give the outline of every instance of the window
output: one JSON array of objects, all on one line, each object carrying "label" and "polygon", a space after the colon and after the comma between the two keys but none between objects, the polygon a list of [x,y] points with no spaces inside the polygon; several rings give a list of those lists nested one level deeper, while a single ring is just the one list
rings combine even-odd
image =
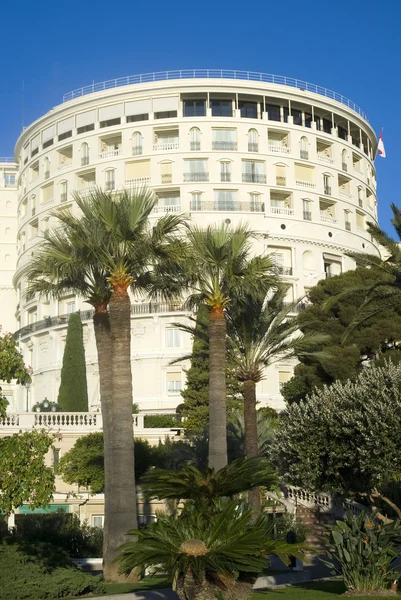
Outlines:
[{"label": "window", "polygon": [[133,122],[137,122],[142,121],[149,120],[149,114],[144,113],[142,114],[127,116],[126,120],[127,122],[128,123]]},{"label": "window", "polygon": [[286,166],[282,164],[277,164],[275,165],[276,175],[276,185],[279,186],[286,186]]},{"label": "window", "polygon": [[28,316],[27,314],[28,320],[28,324],[30,325],[37,322],[37,308],[35,307],[28,311]]},{"label": "window", "polygon": [[361,172],[361,157],[353,153],[352,156],[353,169],[358,172]]},{"label": "window", "polygon": [[[172,183],[172,162],[163,162],[160,164],[161,178],[161,183],[164,184],[168,184]],[[150,162],[149,164],[149,170],[150,168]]]},{"label": "window", "polygon": [[323,181],[324,193],[327,195],[331,195],[332,191],[331,190],[331,176],[328,174],[323,174]]},{"label": "window", "polygon": [[302,126],[302,111],[297,109],[292,108],[291,112],[292,114],[293,120],[293,124]]},{"label": "window", "polygon": [[174,191],[170,192],[156,194],[158,195],[158,203],[153,210],[156,212],[165,212],[163,213],[177,212],[181,210],[180,201],[180,195],[179,191]]},{"label": "window", "polygon": [[294,214],[294,210],[292,207],[292,201],[291,194],[270,190],[270,213],[277,215],[287,215],[291,216]]},{"label": "window", "polygon": [[218,150],[233,151],[237,150],[237,133],[235,129],[212,129],[212,150]]},{"label": "window", "polygon": [[52,201],[54,197],[54,184],[52,183],[50,184],[45,186],[41,189],[42,195],[42,202],[45,203]]},{"label": "window", "polygon": [[117,125],[121,124],[121,119],[119,116],[118,118],[108,119],[109,120],[100,121],[100,128],[103,128]]},{"label": "window", "polygon": [[61,202],[66,202],[68,198],[68,185],[67,181],[64,181],[60,183],[60,198]]},{"label": "window", "polygon": [[265,163],[260,161],[254,161],[242,160],[242,182],[261,183],[266,183],[265,167]]},{"label": "window", "polygon": [[16,178],[15,174],[4,173],[4,183],[5,187],[12,187],[16,185]]},{"label": "window", "polygon": [[228,211],[237,210],[237,195],[239,193],[235,190],[215,190],[214,193],[215,206],[215,210]]},{"label": "window", "polygon": [[89,146],[87,143],[83,143],[81,149],[82,153],[81,160],[81,166],[85,166],[89,164],[89,158],[90,160],[89,151]]},{"label": "window", "polygon": [[231,163],[227,161],[222,161],[220,164],[220,178],[221,182],[231,182]]},{"label": "window", "polygon": [[239,101],[239,104],[240,114],[242,118],[254,118],[256,119],[258,115],[257,112],[257,102]]},{"label": "window", "polygon": [[182,388],[181,372],[167,372],[166,377],[167,386],[167,390],[168,394],[179,394]]},{"label": "window", "polygon": [[38,234],[38,221],[36,218],[34,222],[33,220],[30,224],[29,229],[30,240],[31,239],[35,238]]},{"label": "window", "polygon": [[342,152],[342,170],[346,172],[347,172],[348,169],[347,164],[347,151],[344,149]]},{"label": "window", "polygon": [[350,212],[349,210],[344,210],[344,216],[345,228],[347,231],[351,231]]},{"label": "window", "polygon": [[336,212],[336,206],[334,202],[327,201],[323,199],[319,201],[320,219],[323,222],[333,223],[337,223]]},{"label": "window", "polygon": [[268,114],[268,120],[273,121],[281,121],[280,108],[280,106],[269,104],[266,105],[266,110]]},{"label": "window", "polygon": [[66,302],[66,304],[67,314],[70,315],[76,312],[76,307],[75,300],[73,300]]},{"label": "window", "polygon": [[[127,162],[125,166],[125,184],[127,185],[141,183],[145,183],[150,181],[150,160],[137,160],[134,162]],[[171,178],[171,170],[170,172],[170,180]]]},{"label": "window", "polygon": [[91,520],[92,527],[103,528],[104,526],[104,515],[92,515]]},{"label": "window", "polygon": [[251,129],[248,133],[248,151],[251,152],[258,152],[258,134],[256,130],[255,129]]},{"label": "window", "polygon": [[153,146],[153,151],[162,151],[179,149],[179,133],[178,129],[173,129],[169,130],[163,130],[155,132],[155,142]]},{"label": "window", "polygon": [[199,192],[193,192],[191,195],[192,199],[191,200],[191,204],[190,209],[194,211],[198,211],[202,210],[202,194]]},{"label": "window", "polygon": [[58,136],[58,141],[63,141],[65,139],[69,139],[67,138],[72,137],[72,130],[68,131],[67,131],[59,135]]},{"label": "window", "polygon": [[303,219],[309,221],[313,220],[312,219],[311,208],[311,201],[306,199],[305,199],[301,202],[303,202]]},{"label": "window", "polygon": [[86,132],[93,131],[94,129],[94,124],[87,124],[89,125],[82,126],[77,128],[77,134],[81,134]]},{"label": "window", "polygon": [[132,137],[133,145],[133,155],[142,155],[143,150],[142,145],[142,136],[140,132],[135,132]]},{"label": "window", "polygon": [[363,230],[365,229],[365,218],[363,214],[357,211],[356,214],[356,224],[358,229]]},{"label": "window", "polygon": [[154,114],[154,118],[157,119],[173,118],[177,117],[177,111],[163,111],[159,112],[155,112]]},{"label": "window", "polygon": [[306,137],[301,137],[300,142],[300,158],[306,160],[308,160],[308,141]]},{"label": "window", "polygon": [[50,177],[50,162],[48,158],[46,157],[45,156],[44,163],[44,178],[47,179]]},{"label": "window", "polygon": [[231,117],[233,116],[232,111],[232,99],[223,100],[213,99],[210,102],[211,112],[212,116]]},{"label": "window", "polygon": [[203,99],[197,99],[193,100],[189,99],[183,101],[184,107],[184,117],[188,117],[205,116],[206,114],[206,101]]},{"label": "window", "polygon": [[36,213],[36,195],[32,195],[31,200],[31,214],[33,217]]},{"label": "window", "polygon": [[324,271],[326,279],[342,273],[342,262],[341,257],[331,254],[327,253],[323,253],[323,257]]},{"label": "window", "polygon": [[59,464],[60,460],[60,456],[61,450],[58,448],[53,448],[53,452],[52,461],[54,467],[55,467]]},{"label": "window", "polygon": [[261,194],[252,192],[249,194],[250,200],[250,211],[253,212],[263,212],[264,210],[264,205],[261,201]]},{"label": "window", "polygon": [[363,208],[363,191],[362,187],[358,186],[358,203],[359,207]]},{"label": "window", "polygon": [[332,154],[332,144],[325,141],[319,140],[317,140],[317,146],[316,144],[317,151],[317,155],[319,160],[324,162],[333,163]]},{"label": "window", "polygon": [[181,332],[179,328],[173,327],[167,327],[166,330],[166,347],[171,348],[177,348],[181,346],[181,342],[180,338],[181,336]]},{"label": "window", "polygon": [[106,171],[106,191],[111,191],[115,189],[115,170],[108,170],[110,171]]},{"label": "window", "polygon": [[201,147],[200,137],[201,131],[197,128],[192,128],[190,131],[190,150],[193,151],[200,151]]},{"label": "window", "polygon": [[279,371],[279,390],[281,394],[281,392],[285,383],[287,383],[292,377],[292,373],[288,371]]},{"label": "window", "polygon": [[268,148],[269,152],[283,154],[290,154],[289,140],[288,133],[285,133],[273,131],[268,131]]},{"label": "window", "polygon": [[208,166],[208,162],[206,159],[202,159],[196,160],[191,159],[189,160],[184,160],[184,182],[207,182],[209,179]]}]

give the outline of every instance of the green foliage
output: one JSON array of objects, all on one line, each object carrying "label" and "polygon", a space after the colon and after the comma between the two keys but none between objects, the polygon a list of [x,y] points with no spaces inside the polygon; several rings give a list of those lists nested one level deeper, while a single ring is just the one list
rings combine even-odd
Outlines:
[{"label": "green foliage", "polygon": [[144,426],[147,428],[174,428],[181,427],[181,424],[178,419],[176,415],[166,414],[157,414],[153,415],[144,415]]},{"label": "green foliage", "polygon": [[338,276],[320,281],[309,293],[310,304],[297,318],[301,330],[304,334],[323,333],[328,336],[328,340],[320,346],[324,354],[302,356],[297,354],[300,364],[295,367],[293,379],[283,386],[282,392],[288,403],[301,400],[316,387],[320,388],[325,384],[330,384],[337,380],[344,381],[355,378],[363,367],[363,361],[370,360],[374,364],[378,364],[383,355],[400,360],[401,356],[398,343],[401,326],[401,304],[389,306],[386,310],[377,313],[353,330],[352,335],[344,340],[347,331],[356,318],[365,299],[366,290],[371,286],[390,285],[394,278],[382,269],[359,267],[354,271],[348,271]]},{"label": "green foliage", "polygon": [[86,372],[85,355],[83,337],[83,329],[79,313],[72,313],[69,318],[67,333],[62,365],[60,385],[57,402],[65,412],[88,412],[88,398]]},{"label": "green foliage", "polygon": [[[273,408],[266,407],[257,410],[257,421],[258,447],[260,456],[270,459],[272,444],[276,434],[279,424],[279,417],[277,412]],[[245,433],[244,418],[240,411],[231,416],[232,417],[227,427],[228,449],[229,462],[236,459],[245,457]]]},{"label": "green foliage", "polygon": [[62,598],[93,593],[101,594],[105,592],[105,588],[99,577],[84,573],[73,567],[65,567],[49,568],[36,554],[30,554],[22,549],[17,545],[2,544],[0,548],[0,594],[1,600],[33,600]]},{"label": "green foliage", "polygon": [[[399,577],[398,573],[391,568],[392,561],[399,555],[401,540],[401,527],[399,521],[388,524],[375,520],[375,513],[371,514],[364,511],[358,517],[347,511],[345,521],[337,521],[335,525],[328,527],[328,543],[330,550],[327,554],[330,560],[324,562],[342,576],[345,584],[349,591],[360,593],[365,592],[375,592],[388,589],[390,583]],[[340,569],[336,568],[336,564],[340,564]]]},{"label": "green foliage", "polygon": [[241,598],[245,600],[251,596],[252,586],[258,575],[269,563],[269,555],[276,554],[287,560],[290,549],[292,554],[299,554],[299,547],[273,541],[271,522],[265,517],[259,518],[256,522],[252,522],[252,512],[248,509],[240,510],[237,501],[223,503],[218,510],[212,511],[210,514],[199,512],[192,503],[177,517],[160,516],[158,522],[138,531],[133,530],[128,533],[138,536],[138,542],[123,545],[120,549],[120,567],[122,572],[129,573],[137,566],[153,568],[160,572],[167,573],[169,579],[181,599],[200,599],[209,600],[219,597],[225,599]]},{"label": "green foliage", "polygon": [[274,443],[274,459],[284,480],[309,490],[325,491],[347,497],[359,494],[368,494],[376,489],[381,490],[385,484],[394,478],[394,474],[401,473],[401,456],[399,450],[399,442],[401,435],[401,366],[390,363],[383,367],[365,368],[354,382],[337,382],[316,392],[300,403],[290,405],[286,411],[280,415],[280,427]]},{"label": "green foliage", "polygon": [[[24,363],[23,358],[11,333],[7,333],[0,336],[0,382],[4,381],[8,383],[15,379],[18,384],[24,384],[31,381],[31,378],[29,372]],[[1,392],[1,386],[0,389],[0,418],[5,415],[8,404],[6,398]]]},{"label": "green foliage", "polygon": [[[72,449],[67,452],[61,459],[58,468],[58,472],[63,478],[66,483],[76,484],[82,487],[90,488],[92,493],[103,493],[104,489],[104,457],[103,436],[103,432],[94,432],[77,439]],[[158,464],[155,456],[155,452],[147,440],[143,440],[135,437],[134,442],[135,472],[135,476],[138,481],[151,465]]]},{"label": "green foliage", "polygon": [[45,457],[55,438],[43,430],[33,430],[0,438],[0,510],[7,515],[25,502],[32,508],[47,506],[55,489],[53,469],[45,464]]},{"label": "green foliage", "polygon": [[286,512],[279,516],[275,520],[275,526],[277,539],[283,541],[287,541],[287,536],[290,532],[293,534],[296,542],[300,543],[304,543],[306,539],[310,532],[310,528],[306,525],[294,515]]},{"label": "green foliage", "polygon": [[36,547],[41,544],[46,544],[54,546],[49,553],[50,556],[55,548],[65,551],[70,558],[85,558],[102,557],[103,533],[102,529],[89,526],[87,523],[81,524],[77,515],[60,511],[59,512],[41,515],[30,515],[24,519],[23,523],[16,531],[13,535],[13,539],[21,545]]}]

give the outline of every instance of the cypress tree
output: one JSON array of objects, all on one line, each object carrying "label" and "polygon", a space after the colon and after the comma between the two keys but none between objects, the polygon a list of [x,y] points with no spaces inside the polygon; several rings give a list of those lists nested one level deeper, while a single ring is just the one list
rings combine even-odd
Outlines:
[{"label": "cypress tree", "polygon": [[57,402],[65,412],[88,412],[88,400],[85,357],[83,338],[83,329],[79,313],[74,313],[69,316],[68,326],[61,373],[61,379]]}]

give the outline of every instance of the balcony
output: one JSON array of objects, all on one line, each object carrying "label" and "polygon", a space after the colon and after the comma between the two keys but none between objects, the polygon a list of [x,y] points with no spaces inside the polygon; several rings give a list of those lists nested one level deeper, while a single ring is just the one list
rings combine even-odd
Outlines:
[{"label": "balcony", "polygon": [[213,141],[212,144],[212,149],[215,150],[232,151],[236,151],[237,149],[237,142],[214,141]]},{"label": "balcony", "polygon": [[352,197],[352,196],[348,191],[341,189],[339,191],[339,195],[342,197],[349,199],[353,198]]},{"label": "balcony", "polygon": [[201,172],[199,173],[184,173],[184,182],[208,182],[209,180],[209,173],[207,172]]},{"label": "balcony", "polygon": [[270,214],[274,215],[293,216],[294,214],[294,209],[289,207],[284,207],[270,206],[269,210]]},{"label": "balcony", "polygon": [[332,191],[331,186],[325,185],[324,186],[324,194],[327,195],[331,195],[332,193]]},{"label": "balcony", "polygon": [[190,150],[193,151],[200,151],[201,147],[201,146],[200,142],[190,142]]},{"label": "balcony", "polygon": [[96,191],[96,187],[95,182],[94,184],[87,187],[83,188],[79,190],[79,195],[84,198],[89,196]]},{"label": "balcony", "polygon": [[292,267],[289,267],[281,265],[275,265],[275,269],[277,273],[277,274],[282,275],[291,276],[293,275],[293,271]]},{"label": "balcony", "polygon": [[247,173],[243,173],[242,176],[242,182],[255,183],[266,183],[266,175],[262,174]]},{"label": "balcony", "polygon": [[259,146],[258,143],[248,143],[248,152],[258,152],[259,150],[258,151]]},{"label": "balcony", "polygon": [[125,186],[128,187],[134,187],[138,185],[144,185],[149,183],[151,178],[149,177],[151,176],[145,176],[141,177],[136,177],[125,180]]},{"label": "balcony", "polygon": [[178,150],[179,148],[179,142],[177,141],[178,142],[164,143],[157,143],[153,145],[153,151],[165,151]]},{"label": "balcony", "polygon": [[121,149],[113,149],[115,150],[110,150],[104,151],[99,154],[99,159],[103,159],[116,157],[121,156]]},{"label": "balcony", "polygon": [[291,149],[285,146],[275,145],[268,144],[268,151],[272,153],[279,154],[289,154],[291,153]]},{"label": "balcony", "polygon": [[318,152],[317,155],[318,160],[319,160],[326,163],[333,164],[334,162],[334,161],[331,157],[324,154]]},{"label": "balcony", "polygon": [[160,214],[160,213],[164,214],[169,213],[174,213],[181,212],[181,206],[180,204],[168,205],[158,204],[153,208],[152,212],[155,213]]},{"label": "balcony", "polygon": [[312,219],[312,213],[308,211],[303,211],[303,219],[307,221],[311,221]]},{"label": "balcony", "polygon": [[142,155],[143,151],[142,145],[138,145],[140,146],[134,146],[132,149],[132,153],[134,156],[137,155]]},{"label": "balcony", "polygon": [[263,213],[265,209],[265,206],[263,202],[222,201],[191,201],[190,210],[194,212],[198,211],[202,211],[241,212],[254,212]]},{"label": "balcony", "polygon": [[164,184],[168,184],[172,183],[172,175],[171,173],[169,174],[162,174],[161,177],[161,183]]},{"label": "balcony", "polygon": [[330,215],[324,211],[320,211],[320,219],[322,222],[333,223],[333,224],[337,223],[337,218],[331,215]]},{"label": "balcony", "polygon": [[[48,170],[44,172],[44,179],[46,179],[44,180],[49,179],[50,175],[50,171]],[[26,192],[25,188],[24,190],[24,194]]]},{"label": "balcony", "polygon": [[306,150],[300,150],[300,158],[306,160],[308,160],[309,156],[309,152]]},{"label": "balcony", "polygon": [[351,231],[351,223],[347,221],[345,223],[345,228],[347,231]]},{"label": "balcony", "polygon": [[286,186],[286,177],[282,176],[276,176],[276,185],[279,186]]},{"label": "balcony", "polygon": [[307,189],[315,189],[316,185],[315,183],[310,182],[302,180],[296,180],[296,184],[299,188],[300,187]]},{"label": "balcony", "polygon": [[68,161],[66,161],[61,164],[58,168],[58,171],[61,171],[66,169],[72,167],[72,160]]},{"label": "balcony", "polygon": [[83,156],[81,159],[81,166],[87,166],[89,163],[89,156]]}]

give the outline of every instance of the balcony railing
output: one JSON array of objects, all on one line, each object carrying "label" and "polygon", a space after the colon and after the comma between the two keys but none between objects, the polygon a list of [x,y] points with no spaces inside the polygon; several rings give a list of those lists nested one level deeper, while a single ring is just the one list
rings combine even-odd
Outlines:
[{"label": "balcony railing", "polygon": [[269,210],[271,214],[276,215],[293,216],[294,214],[294,209],[289,207],[284,207],[270,206]]},{"label": "balcony railing", "polygon": [[331,186],[325,185],[324,188],[324,194],[329,195],[331,195],[332,191]]},{"label": "balcony railing", "polygon": [[309,155],[308,151],[304,150],[300,150],[300,158],[306,160],[308,160]]},{"label": "balcony railing", "polygon": [[358,199],[358,204],[360,208],[363,208],[363,201],[362,199]]},{"label": "balcony railing", "polygon": [[142,145],[138,146],[134,146],[132,150],[132,154],[135,155],[142,155],[143,151]]},{"label": "balcony railing", "polygon": [[275,145],[269,144],[268,147],[268,151],[272,153],[283,154],[289,154],[291,153],[291,149],[286,146]]},{"label": "balcony railing", "polygon": [[347,221],[345,223],[345,228],[347,231],[351,231],[351,223]]},{"label": "balcony railing", "polygon": [[331,215],[330,215],[323,211],[320,211],[320,220],[323,222],[333,223],[337,223],[337,218]]},{"label": "balcony railing", "polygon": [[210,211],[233,212],[254,212],[263,213],[265,209],[265,206],[263,202],[254,202],[232,201],[191,201],[190,208],[191,211]]},{"label": "balcony railing", "polygon": [[291,276],[293,275],[293,271],[292,267],[285,266],[281,265],[275,265],[275,269],[277,273],[277,274],[282,275]]},{"label": "balcony railing", "polygon": [[105,184],[105,190],[107,191],[111,191],[115,190],[115,181],[107,181]]},{"label": "balcony railing", "polygon": [[153,208],[152,212],[155,213],[173,213],[180,212],[181,210],[181,206],[180,204],[168,205],[158,204]]},{"label": "balcony railing", "polygon": [[342,170],[346,172],[348,171],[348,168],[347,163],[343,162],[342,163]]},{"label": "balcony railing", "polygon": [[317,154],[318,160],[331,164],[335,162],[334,161],[331,157],[324,154],[318,152]]},{"label": "balcony railing", "polygon": [[258,151],[259,146],[258,143],[248,143],[248,152],[258,152],[259,150]]},{"label": "balcony railing", "polygon": [[94,184],[82,189],[78,190],[81,197],[87,197],[91,195],[96,189],[96,185],[94,182]]},{"label": "balcony railing", "polygon": [[59,171],[64,170],[71,167],[72,165],[72,160],[68,160],[70,161],[66,161],[59,165],[58,170]]},{"label": "balcony railing", "polygon": [[303,188],[310,189],[315,189],[316,185],[315,183],[310,182],[302,180],[296,180],[296,185]]},{"label": "balcony railing", "polygon": [[177,141],[178,142],[168,143],[157,143],[153,145],[153,150],[156,151],[163,151],[178,150],[179,148],[179,142]]},{"label": "balcony railing", "polygon": [[190,142],[190,150],[193,151],[200,151],[201,147],[201,146],[200,142]]},{"label": "balcony railing", "polygon": [[63,193],[61,193],[60,198],[61,202],[66,202],[67,200],[67,193],[65,192]]},{"label": "balcony railing", "polygon": [[87,166],[89,163],[89,156],[85,156],[81,157],[81,166]]},{"label": "balcony railing", "polygon": [[128,179],[125,180],[125,186],[130,187],[134,187],[138,185],[144,185],[150,182],[151,179],[150,176],[144,176],[140,177],[136,177]]},{"label": "balcony railing", "polygon": [[209,173],[207,172],[200,172],[198,173],[184,173],[184,182],[208,182],[209,180]]},{"label": "balcony railing", "polygon": [[231,173],[229,172],[221,172],[221,182],[231,182]]},{"label": "balcony railing", "polygon": [[235,151],[237,150],[237,142],[219,141],[213,141],[212,144],[212,149],[214,150]]},{"label": "balcony railing", "polygon": [[99,159],[111,158],[121,156],[121,149],[113,149],[115,150],[110,150],[104,151],[99,154]]},{"label": "balcony railing", "polygon": [[171,173],[169,174],[162,174],[161,176],[161,180],[162,184],[168,184],[172,183],[172,175]]},{"label": "balcony railing", "polygon": [[276,185],[279,186],[286,186],[286,177],[280,176],[276,176]]},{"label": "balcony railing", "polygon": [[266,175],[262,174],[247,173],[243,173],[242,176],[242,180],[243,182],[256,183],[266,183]]},{"label": "balcony railing", "polygon": [[44,177],[45,179],[49,179],[50,175],[50,171],[48,170],[44,172]]},{"label": "balcony railing", "polygon": [[303,211],[303,219],[309,221],[313,220],[312,219],[312,213],[308,211]]}]

